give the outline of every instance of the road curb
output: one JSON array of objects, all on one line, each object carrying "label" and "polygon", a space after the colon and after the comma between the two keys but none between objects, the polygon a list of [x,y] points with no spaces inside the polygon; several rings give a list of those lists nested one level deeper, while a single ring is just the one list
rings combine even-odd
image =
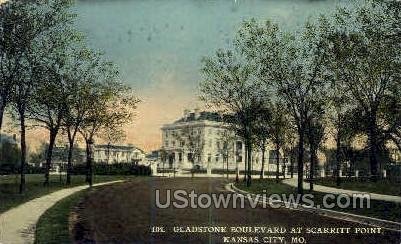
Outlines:
[{"label": "road curb", "polygon": [[[283,207],[293,210],[304,211],[335,219],[342,220],[355,223],[362,224],[374,227],[380,227],[389,230],[399,232],[401,233],[401,223],[392,221],[386,220],[370,217],[348,213],[341,212],[332,210],[313,207],[307,206],[300,204],[296,205],[291,203],[279,200],[270,201],[270,202],[266,199],[262,199],[257,202],[271,205],[270,204],[274,203],[275,204],[279,203]],[[228,183],[225,188],[230,191],[248,198],[255,198],[257,195],[240,189],[235,186],[234,183]]]}]

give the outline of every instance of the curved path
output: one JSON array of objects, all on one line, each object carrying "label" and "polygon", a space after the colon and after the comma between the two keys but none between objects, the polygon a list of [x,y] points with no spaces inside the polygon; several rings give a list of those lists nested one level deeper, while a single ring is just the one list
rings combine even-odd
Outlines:
[{"label": "curved path", "polygon": [[[349,190],[337,188],[314,184],[313,190],[319,192],[337,194],[346,194],[350,195],[357,194],[368,194],[370,195],[370,199],[375,200],[385,201],[397,203],[401,203],[401,197],[399,196],[387,195],[374,193],[357,191],[353,190]],[[285,184],[295,187],[297,187],[298,181],[297,183],[297,178],[292,178],[281,181]],[[305,182],[303,184],[304,189],[309,189],[309,183]]]},{"label": "curved path", "polygon": [[[39,198],[37,198],[13,208],[6,212],[0,215],[0,244],[19,244],[32,243],[34,242],[35,226],[41,215],[48,209],[52,207],[55,203],[68,196],[79,191],[86,189],[89,186],[85,185],[86,186],[78,186],[57,191]],[[123,181],[112,181],[96,184],[93,185],[96,186],[117,183]]]},{"label": "curved path", "polygon": [[[160,191],[161,204],[166,202],[169,189],[172,195],[174,190],[184,191],[188,194],[193,191],[197,194],[208,194],[217,193],[225,196],[235,194],[225,189],[226,180],[214,178],[149,178],[145,181],[140,179],[99,189],[90,193],[74,212],[75,221],[71,223],[73,239],[78,243],[222,243],[225,233],[174,233],[174,227],[197,226],[258,226],[283,227],[288,230],[293,227],[334,227],[365,228],[365,225],[329,218],[302,211],[291,210],[284,208],[274,209],[269,207],[265,208],[259,205],[254,208],[246,200],[244,208],[234,208],[231,204],[226,208],[218,208],[214,206],[207,208],[176,208],[172,206],[162,209],[156,207],[156,190]],[[337,243],[341,244],[354,243],[400,243],[399,233],[385,231],[381,234],[302,234],[306,239],[307,243]],[[166,232],[162,233],[150,233],[151,226],[160,226],[165,228]],[[289,244],[293,234],[288,233],[284,234],[263,234],[267,236],[284,236]],[[235,236],[257,236],[261,234],[227,234]],[[173,196],[169,201],[174,201]],[[241,205],[239,200],[237,206]]]}]

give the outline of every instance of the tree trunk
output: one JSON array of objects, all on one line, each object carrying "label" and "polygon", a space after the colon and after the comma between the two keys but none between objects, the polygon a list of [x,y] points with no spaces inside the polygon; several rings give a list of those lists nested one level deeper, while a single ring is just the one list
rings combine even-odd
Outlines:
[{"label": "tree trunk", "polygon": [[4,101],[0,101],[0,138],[1,140],[1,135],[3,120],[4,113],[5,107],[5,103]]},{"label": "tree trunk", "polygon": [[279,170],[280,162],[279,153],[280,147],[278,143],[276,145],[276,183],[280,182],[279,181]]},{"label": "tree trunk", "polygon": [[75,137],[76,132],[74,132],[71,136],[71,132],[70,131],[66,132],[68,133],[69,149],[68,150],[67,167],[67,171],[66,184],[69,185],[71,184],[71,180],[72,166],[72,161],[74,145]]},{"label": "tree trunk", "polygon": [[260,175],[260,179],[263,179],[264,178],[265,158],[265,147],[263,147],[261,151],[262,151],[262,162]]},{"label": "tree trunk", "polygon": [[251,180],[252,176],[251,178],[252,164],[252,147],[251,143],[248,143],[247,149],[248,149],[247,157],[248,165],[247,164],[248,168],[248,174],[246,183],[247,187],[250,187],[251,185]]},{"label": "tree trunk", "polygon": [[55,143],[55,141],[57,134],[57,129],[51,129],[50,132],[49,143],[46,155],[46,161],[45,176],[45,180],[44,184],[45,186],[49,186],[49,177],[52,160],[52,156]]},{"label": "tree trunk", "polygon": [[87,140],[86,141],[86,146],[87,164],[87,168],[86,181],[91,187],[93,184],[93,167],[92,163],[93,159],[92,151],[90,147],[91,147],[91,139]]},{"label": "tree trunk", "polygon": [[68,127],[67,132],[67,133],[69,145],[68,155],[67,162],[67,171],[66,184],[69,185],[71,184],[72,165],[72,160],[73,155],[74,145],[75,140],[78,129],[77,126],[75,126],[73,131],[72,134]]},{"label": "tree trunk", "polygon": [[26,155],[26,137],[25,118],[25,110],[23,109],[19,111],[20,120],[21,138],[20,144],[21,148],[21,156],[20,175],[20,181],[19,192],[20,194],[24,192],[25,190],[25,175]]},{"label": "tree trunk", "polygon": [[73,155],[74,141],[69,140],[68,159],[67,157],[67,171],[66,184],[69,185],[71,184],[71,180],[72,166],[72,159]]},{"label": "tree trunk", "polygon": [[[226,163],[225,158],[224,152],[222,155],[223,155],[222,160],[222,175],[224,178],[224,168]],[[228,174],[228,166],[226,170],[227,174]]]},{"label": "tree trunk", "polygon": [[246,182],[247,182],[247,173],[248,157],[248,148],[246,144],[245,146],[245,150],[244,165],[244,177],[243,181]]},{"label": "tree trunk", "polygon": [[339,186],[341,185],[341,176],[340,178],[341,162],[340,156],[341,144],[340,139],[339,132],[337,132],[336,145],[336,185]]},{"label": "tree trunk", "polygon": [[110,141],[107,146],[107,164],[109,164],[110,158],[110,146],[111,148]]},{"label": "tree trunk", "polygon": [[304,137],[305,135],[303,127],[299,129],[299,135],[298,154],[298,187],[297,185],[298,194],[303,195],[303,169],[304,163],[303,165],[304,151]]},{"label": "tree trunk", "polygon": [[229,160],[227,155],[226,159],[227,173],[227,179],[229,179]]},{"label": "tree trunk", "polygon": [[369,126],[368,130],[369,130],[368,136],[369,146],[369,157],[370,161],[371,177],[372,181],[377,181],[378,177],[378,170],[377,151],[378,153],[377,146],[377,129],[376,116],[374,112],[370,117]]},{"label": "tree trunk", "polygon": [[310,191],[313,191],[313,186],[314,176],[315,168],[317,160],[317,151],[313,146],[311,149],[311,157],[310,161],[311,159],[310,172]]},{"label": "tree trunk", "polygon": [[236,176],[235,180],[237,184],[239,181],[239,164],[237,156],[238,158],[238,156],[235,152],[234,154],[234,158],[236,165],[236,170],[235,168],[236,172]]},{"label": "tree trunk", "polygon": [[291,156],[290,154],[291,159],[289,160],[291,160],[290,164],[291,172],[290,171],[291,175],[291,178],[295,177],[294,176],[294,163],[295,159],[294,150],[291,150]]}]

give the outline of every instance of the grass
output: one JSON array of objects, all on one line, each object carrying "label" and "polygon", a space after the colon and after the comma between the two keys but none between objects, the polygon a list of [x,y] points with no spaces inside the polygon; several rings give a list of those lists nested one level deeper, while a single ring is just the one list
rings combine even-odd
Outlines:
[{"label": "grass", "polygon": [[388,180],[380,180],[376,182],[372,182],[366,179],[362,180],[342,178],[342,181],[340,187],[337,187],[335,178],[323,178],[325,179],[320,179],[315,183],[326,186],[344,189],[360,191],[374,193],[390,195],[401,196],[401,182],[392,182]]},{"label": "grass", "polygon": [[[77,176],[72,176],[72,184],[69,186],[65,185],[65,176],[62,177],[62,181],[60,181],[60,177],[55,175],[51,175],[50,180],[50,187],[43,187],[44,175],[26,175],[26,191],[22,194],[18,194],[19,184],[19,175],[14,175],[0,176],[0,214],[6,211],[23,203],[56,191],[65,188],[77,186],[86,184],[85,181],[85,176],[81,175]],[[98,183],[108,181],[126,179],[130,176],[94,176],[94,183]]]},{"label": "grass", "polygon": [[[374,200],[370,200],[370,208],[364,207],[360,208],[359,201],[357,201],[358,205],[355,209],[352,205],[347,208],[340,208],[336,205],[332,210],[340,211],[366,216],[389,220],[399,222],[401,222],[401,204],[390,202],[380,201]],[[290,194],[296,194],[297,192],[296,187],[292,187],[284,184],[280,182],[276,183],[274,179],[266,179],[262,180],[253,180],[252,184],[249,188],[245,186],[245,182],[241,182],[235,185],[239,188],[246,191],[257,194],[278,194],[281,196],[283,193],[287,196]],[[314,206],[319,205],[323,207],[323,197],[326,195],[323,193],[306,190],[305,189],[304,193],[313,195]],[[333,199],[333,201],[328,200],[327,203],[336,203]],[[351,198],[351,204],[353,201]],[[343,199],[343,204],[345,201]],[[366,206],[366,200],[365,203]]]},{"label": "grass", "polygon": [[69,230],[69,217],[71,209],[75,206],[84,195],[87,194],[87,190],[84,190],[71,195],[65,198],[58,202],[41,216],[36,226],[35,237],[35,244],[59,244],[70,243],[72,242],[70,237]]}]

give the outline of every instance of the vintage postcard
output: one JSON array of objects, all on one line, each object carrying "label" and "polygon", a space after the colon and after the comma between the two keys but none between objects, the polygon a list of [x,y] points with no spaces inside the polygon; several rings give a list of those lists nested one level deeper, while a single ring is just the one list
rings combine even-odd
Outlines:
[{"label": "vintage postcard", "polygon": [[397,0],[0,0],[0,244],[129,243],[254,243],[303,244],[326,243],[401,243],[401,1]]}]

